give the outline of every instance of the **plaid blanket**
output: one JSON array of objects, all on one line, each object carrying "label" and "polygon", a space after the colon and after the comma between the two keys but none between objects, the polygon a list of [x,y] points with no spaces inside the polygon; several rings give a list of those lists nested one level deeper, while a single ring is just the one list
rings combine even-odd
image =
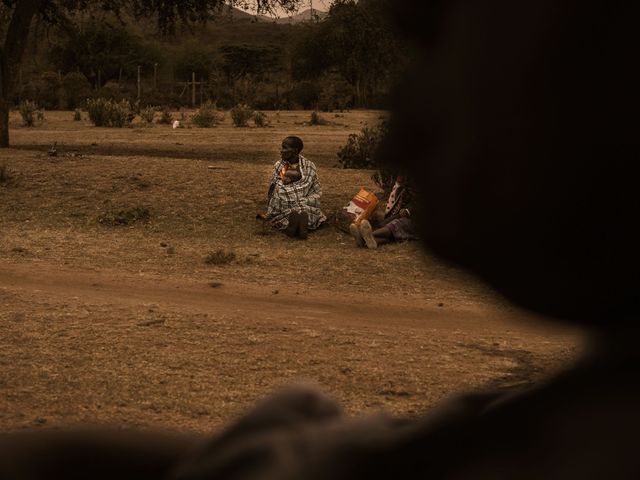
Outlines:
[{"label": "plaid blanket", "polygon": [[308,213],[309,223],[308,228],[314,230],[327,219],[320,209],[320,199],[322,192],[315,165],[300,154],[299,159],[299,166],[302,178],[287,185],[282,183],[281,173],[286,164],[282,160],[276,161],[270,187],[266,218],[273,227],[284,230],[288,225],[288,216],[293,211]]}]

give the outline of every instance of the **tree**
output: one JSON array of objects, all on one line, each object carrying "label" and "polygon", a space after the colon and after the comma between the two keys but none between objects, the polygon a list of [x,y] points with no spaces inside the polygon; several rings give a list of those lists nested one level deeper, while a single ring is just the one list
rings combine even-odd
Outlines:
[{"label": "tree", "polygon": [[313,78],[331,69],[338,71],[354,88],[357,105],[366,105],[370,94],[376,90],[379,84],[388,83],[393,73],[397,70],[406,49],[400,48],[398,38],[389,18],[388,6],[391,0],[335,0],[326,19],[318,24],[310,26],[309,31],[303,33],[295,47],[292,64],[294,78]]},{"label": "tree", "polygon": [[103,22],[91,21],[88,25],[84,25],[80,28],[73,26],[66,30],[66,34],[60,43],[51,48],[51,61],[57,69],[64,71],[72,71],[77,69],[90,79],[98,77],[101,83],[96,87],[101,87],[108,81],[112,79],[119,79],[123,73],[131,77],[135,75],[137,66],[145,68],[152,68],[155,62],[159,62],[159,52],[144,46],[139,38],[129,33],[122,26],[113,26]]},{"label": "tree", "polygon": [[0,42],[0,148],[9,146],[9,138],[8,123],[11,95],[15,86],[17,74],[22,59],[33,20],[37,15],[47,25],[68,25],[72,23],[71,16],[74,12],[91,7],[113,12],[119,16],[125,12],[131,13],[135,18],[156,16],[160,33],[167,34],[174,34],[176,24],[180,22],[189,23],[204,22],[214,19],[222,10],[225,5],[238,6],[246,9],[251,8],[258,13],[274,13],[276,7],[280,7],[289,12],[295,11],[300,0],[137,0],[0,0],[0,32],[4,35]]},{"label": "tree", "polygon": [[218,48],[221,56],[221,67],[228,80],[232,82],[248,75],[257,76],[268,73],[277,67],[282,55],[281,49],[273,46],[238,45],[226,44]]}]

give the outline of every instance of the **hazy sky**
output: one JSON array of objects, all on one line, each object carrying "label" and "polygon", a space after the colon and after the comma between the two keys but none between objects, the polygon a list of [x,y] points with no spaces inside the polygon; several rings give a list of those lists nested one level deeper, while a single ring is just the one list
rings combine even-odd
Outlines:
[{"label": "hazy sky", "polygon": [[[324,11],[328,11],[329,8],[333,0],[312,0],[313,8]],[[303,11],[309,9],[311,4],[311,0],[302,0],[302,1],[299,7],[299,11]],[[284,16],[286,14],[282,11],[279,11],[280,16]]]}]

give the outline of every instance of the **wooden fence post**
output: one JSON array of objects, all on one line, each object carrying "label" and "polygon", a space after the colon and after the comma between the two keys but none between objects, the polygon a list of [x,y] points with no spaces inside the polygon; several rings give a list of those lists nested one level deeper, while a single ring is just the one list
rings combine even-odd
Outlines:
[{"label": "wooden fence post", "polygon": [[196,89],[195,76],[195,72],[192,72],[192,106],[196,107],[195,106],[196,100]]},{"label": "wooden fence post", "polygon": [[154,90],[157,90],[157,75],[158,63],[154,63],[154,81],[153,86]]}]

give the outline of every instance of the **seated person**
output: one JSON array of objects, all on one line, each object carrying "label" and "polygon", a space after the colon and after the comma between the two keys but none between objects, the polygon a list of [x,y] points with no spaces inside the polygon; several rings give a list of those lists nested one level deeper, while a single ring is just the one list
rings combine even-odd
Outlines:
[{"label": "seated person", "polygon": [[303,148],[303,141],[297,136],[288,136],[282,141],[281,159],[276,162],[269,190],[268,208],[265,218],[273,227],[284,231],[288,236],[306,239],[309,231],[319,227],[326,219],[320,208],[320,199],[322,192],[315,165],[309,160],[300,154]]},{"label": "seated person", "polygon": [[407,184],[406,176],[399,175],[389,196],[385,210],[384,218],[379,222],[364,220],[358,224],[354,223],[350,225],[349,230],[355,241],[357,246],[373,249],[380,245],[392,242],[398,242],[419,239],[411,218],[410,204],[412,193]]},{"label": "seated person", "polygon": [[[416,418],[396,419],[380,414],[361,416],[346,415],[333,401],[309,388],[296,388],[269,399],[207,441],[186,436],[161,444],[120,430],[110,443],[104,434],[91,441],[84,435],[63,443],[58,432],[31,431],[0,435],[0,477],[27,479],[71,478],[274,479],[342,480],[359,479],[640,479],[637,438],[640,427],[640,362],[638,316],[640,301],[640,234],[634,222],[640,213],[638,111],[640,107],[640,74],[629,60],[640,46],[639,3],[547,1],[506,2],[462,0],[451,2],[392,2],[404,24],[423,42],[423,62],[407,80],[389,142],[410,165],[421,192],[420,222],[421,234],[430,251],[481,276],[512,301],[554,321],[570,322],[587,330],[591,338],[580,359],[541,383],[472,394],[445,402],[441,408]],[[441,16],[442,28],[425,28],[427,13]],[[436,119],[425,121],[425,111]]]}]

